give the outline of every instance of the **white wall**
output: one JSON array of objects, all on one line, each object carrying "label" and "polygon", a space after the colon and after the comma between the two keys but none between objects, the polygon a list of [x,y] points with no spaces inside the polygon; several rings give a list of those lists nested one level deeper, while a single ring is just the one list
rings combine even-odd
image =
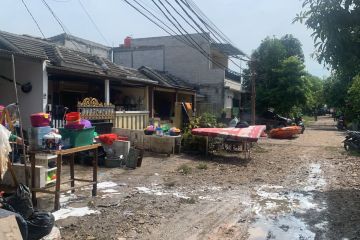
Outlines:
[{"label": "white wall", "polygon": [[[110,56],[110,49],[102,48],[78,42],[79,41],[71,40],[73,41],[66,40],[64,44],[62,43],[64,42],[56,42],[56,44],[65,46],[66,47],[74,50],[79,51],[90,54],[99,56],[104,58],[111,59]],[[76,42],[76,45],[73,43]]]},{"label": "white wall", "polygon": [[[28,129],[30,126],[30,114],[44,111],[47,103],[47,84],[48,80],[44,61],[15,57],[16,80],[21,84],[31,82],[32,84],[32,91],[29,93],[23,93],[18,85],[18,91],[23,124],[24,129]],[[0,105],[6,105],[16,102],[15,93],[13,83],[0,79]],[[0,58],[0,74],[12,79],[12,64],[10,58]]]},{"label": "white wall", "polygon": [[230,90],[226,89],[225,91],[224,98],[224,108],[232,108],[233,106],[233,104],[234,92]]}]

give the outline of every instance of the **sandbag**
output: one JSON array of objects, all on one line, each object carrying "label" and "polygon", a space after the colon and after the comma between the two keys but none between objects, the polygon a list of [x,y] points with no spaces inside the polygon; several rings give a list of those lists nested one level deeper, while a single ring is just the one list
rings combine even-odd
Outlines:
[{"label": "sandbag", "polygon": [[5,202],[12,206],[16,213],[19,213],[22,217],[26,219],[30,217],[34,212],[33,206],[31,198],[31,193],[28,187],[22,184],[18,184],[20,185],[17,188],[16,193],[6,198],[5,197]]},{"label": "sandbag", "polygon": [[51,232],[54,225],[54,221],[55,221],[54,217],[50,212],[46,212],[36,211],[26,220],[28,227],[28,240],[36,240],[40,239],[45,236],[46,236]]},{"label": "sandbag", "polygon": [[28,232],[27,223],[21,215],[14,212],[11,206],[4,204],[0,210],[0,216],[14,215],[16,220],[23,240],[26,240],[28,237]]}]

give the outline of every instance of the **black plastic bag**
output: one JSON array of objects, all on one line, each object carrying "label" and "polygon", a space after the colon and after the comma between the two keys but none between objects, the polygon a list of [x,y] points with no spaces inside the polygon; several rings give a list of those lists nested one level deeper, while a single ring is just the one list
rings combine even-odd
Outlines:
[{"label": "black plastic bag", "polygon": [[28,187],[22,184],[20,184],[17,188],[16,193],[6,198],[5,197],[5,202],[12,206],[16,213],[18,213],[23,217],[26,219],[30,217],[34,212],[33,206],[31,198],[31,193]]},{"label": "black plastic bag", "polygon": [[35,211],[32,216],[31,216],[26,220],[28,227],[28,240],[37,240],[42,238],[50,233],[54,225],[54,220],[55,222],[54,216],[49,212],[45,212]]},{"label": "black plastic bag", "polygon": [[[0,211],[0,216],[15,215],[16,220],[20,231],[22,236],[22,239],[25,240],[27,239],[28,235],[28,230],[27,223],[21,215],[14,212],[10,210],[8,210],[13,208],[12,207],[8,205],[4,207],[4,205],[3,205],[1,210]],[[8,207],[9,209],[7,209]]]}]

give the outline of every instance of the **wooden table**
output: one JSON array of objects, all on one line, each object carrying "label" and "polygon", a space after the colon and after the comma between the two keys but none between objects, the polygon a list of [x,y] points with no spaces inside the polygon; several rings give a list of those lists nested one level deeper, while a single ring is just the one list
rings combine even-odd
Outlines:
[{"label": "wooden table", "polygon": [[[57,155],[56,166],[57,164],[56,174],[55,191],[50,190],[48,189],[55,186],[46,186],[42,188],[31,188],[32,194],[32,200],[35,207],[37,203],[36,192],[40,192],[55,195],[54,210],[60,209],[60,194],[67,191],[71,190],[72,194],[76,189],[91,185],[93,186],[92,191],[92,196],[96,196],[97,192],[97,179],[98,157],[98,149],[102,144],[94,144],[92,145],[72,148],[63,150],[47,151],[29,151],[31,166],[31,186],[35,186],[35,154],[40,153],[44,154],[45,153],[50,154]],[[85,151],[94,151],[93,164],[93,175],[92,180],[88,180],[75,178],[74,169],[74,157],[75,153],[82,152]],[[70,165],[70,179],[66,181],[62,182],[61,180],[62,164],[62,156],[71,154]],[[65,184],[70,182],[71,187],[66,189],[61,189],[61,185]],[[83,182],[87,183],[75,187],[75,181],[79,182]]]}]

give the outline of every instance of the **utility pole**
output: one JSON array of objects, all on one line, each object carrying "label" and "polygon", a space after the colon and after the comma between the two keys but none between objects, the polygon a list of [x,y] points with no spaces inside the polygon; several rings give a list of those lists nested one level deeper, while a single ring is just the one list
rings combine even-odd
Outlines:
[{"label": "utility pole", "polygon": [[253,58],[250,61],[251,80],[251,125],[255,125],[256,123],[256,88],[255,83],[256,85],[255,74],[256,76],[255,69],[255,62]]}]

